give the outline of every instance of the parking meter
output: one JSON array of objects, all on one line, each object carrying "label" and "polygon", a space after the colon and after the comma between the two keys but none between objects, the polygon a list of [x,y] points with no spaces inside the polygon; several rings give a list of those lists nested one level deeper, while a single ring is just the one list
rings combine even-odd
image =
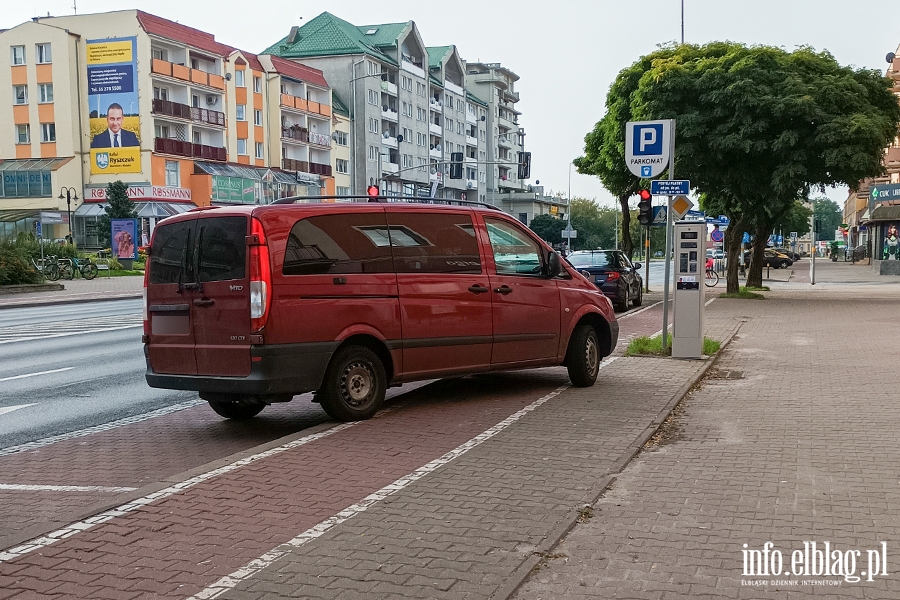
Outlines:
[{"label": "parking meter", "polygon": [[703,324],[705,300],[705,269],[707,238],[706,222],[700,221],[679,221],[674,224],[675,258],[675,278],[672,356],[676,358],[700,358],[703,354]]}]

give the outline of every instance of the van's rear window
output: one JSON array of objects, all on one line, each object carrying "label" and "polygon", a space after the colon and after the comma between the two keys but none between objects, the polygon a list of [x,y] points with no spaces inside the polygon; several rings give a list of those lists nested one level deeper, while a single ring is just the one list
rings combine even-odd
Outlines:
[{"label": "van's rear window", "polygon": [[387,232],[387,224],[384,213],[350,213],[314,216],[297,222],[292,228],[287,243],[282,271],[284,275],[340,274],[362,273],[383,273],[392,272],[392,258],[386,235],[382,240],[379,232]]},{"label": "van's rear window", "polygon": [[151,256],[149,284],[179,283],[186,284],[199,281],[206,282],[244,279],[246,275],[246,251],[247,217],[221,217],[197,219],[161,225],[156,229]]}]

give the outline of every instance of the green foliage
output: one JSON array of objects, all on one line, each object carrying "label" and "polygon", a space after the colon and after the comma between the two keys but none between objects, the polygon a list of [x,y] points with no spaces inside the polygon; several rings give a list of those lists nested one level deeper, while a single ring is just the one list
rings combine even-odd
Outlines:
[{"label": "green foliage", "polygon": [[724,293],[719,295],[719,298],[728,298],[751,299],[759,300],[761,299],[765,299],[764,295],[750,291],[754,289],[762,289],[758,287],[753,287],[749,288],[742,285],[737,293]]},{"label": "green foliage", "polygon": [[835,232],[840,224],[842,223],[843,215],[841,208],[835,201],[827,198],[814,199],[814,204],[815,218],[820,222],[820,228],[817,234],[817,239],[830,241],[835,239]]},{"label": "green foliage", "polygon": [[[640,336],[632,339],[624,353],[625,356],[648,355],[667,356],[671,356],[671,337],[670,335],[664,352],[662,348],[662,335],[657,335],[652,337],[646,336]],[[716,354],[720,350],[721,342],[704,336],[703,349],[703,354],[709,356]]]},{"label": "green foliage", "polygon": [[810,231],[810,218],[813,212],[797,199],[791,206],[780,220],[776,224],[776,231],[783,232],[786,237],[792,232],[797,232],[800,237]]},{"label": "green foliage", "polygon": [[566,226],[567,222],[560,218],[547,214],[534,217],[529,226],[537,235],[550,244],[560,244],[563,240],[561,232]]},{"label": "green foliage", "polygon": [[34,269],[28,252],[14,240],[0,241],[0,285],[15,285],[41,283],[44,278]]},{"label": "green foliage", "polygon": [[570,210],[572,226],[578,233],[572,244],[572,249],[611,249],[615,247],[616,210],[611,207],[601,207],[593,200],[582,198],[573,198],[570,204]]},{"label": "green foliage", "polygon": [[127,195],[128,184],[121,181],[114,181],[107,186],[106,197],[107,204],[104,208],[105,213],[98,218],[98,224],[97,228],[99,243],[102,245],[108,245],[112,242],[110,238],[111,232],[111,219],[126,218],[137,218],[137,214],[135,205]]},{"label": "green foliage", "polygon": [[[61,258],[72,258],[80,256],[77,250],[73,244],[66,244],[50,243],[45,241],[43,244],[43,256],[55,255]],[[41,258],[41,243],[32,237],[19,235],[14,244],[27,255],[29,259],[37,260]]]}]

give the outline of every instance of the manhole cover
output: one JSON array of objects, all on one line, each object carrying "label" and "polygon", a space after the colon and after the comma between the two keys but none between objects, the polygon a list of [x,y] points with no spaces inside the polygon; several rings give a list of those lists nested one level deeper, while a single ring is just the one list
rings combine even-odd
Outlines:
[{"label": "manhole cover", "polygon": [[744,379],[744,373],[741,371],[728,370],[730,371],[720,371],[716,374],[715,378],[719,379],[734,380]]}]

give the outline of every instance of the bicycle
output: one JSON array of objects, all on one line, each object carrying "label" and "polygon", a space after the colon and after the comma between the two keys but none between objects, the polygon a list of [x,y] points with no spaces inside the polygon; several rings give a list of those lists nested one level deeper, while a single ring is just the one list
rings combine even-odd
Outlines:
[{"label": "bicycle", "polygon": [[705,283],[706,287],[715,287],[719,281],[719,276],[714,269],[706,269],[706,274]]},{"label": "bicycle", "polygon": [[74,267],[76,272],[80,272],[83,278],[87,280],[91,280],[97,276],[98,272],[98,268],[89,257],[81,259],[75,258],[73,260]]},{"label": "bicycle", "polygon": [[60,275],[56,256],[48,256],[48,257],[40,259],[40,262],[36,262],[32,257],[32,262],[35,269],[39,272],[49,281],[56,281],[59,279]]},{"label": "bicycle", "polygon": [[64,257],[65,258],[59,258],[57,261],[59,272],[59,277],[68,280],[72,280],[74,277],[75,270],[73,266],[72,260]]}]

